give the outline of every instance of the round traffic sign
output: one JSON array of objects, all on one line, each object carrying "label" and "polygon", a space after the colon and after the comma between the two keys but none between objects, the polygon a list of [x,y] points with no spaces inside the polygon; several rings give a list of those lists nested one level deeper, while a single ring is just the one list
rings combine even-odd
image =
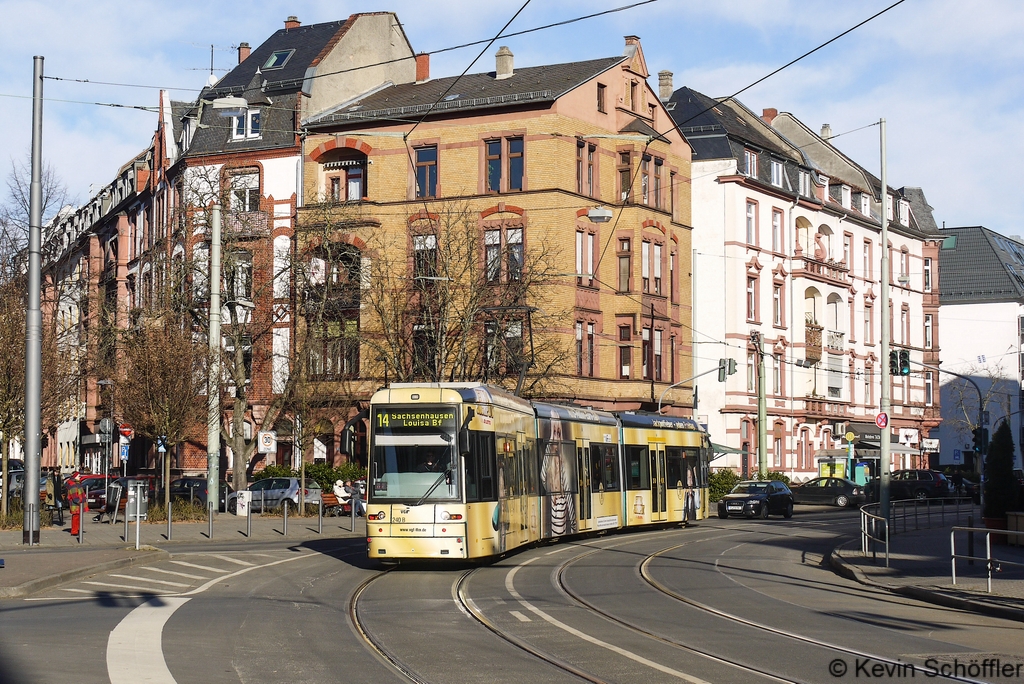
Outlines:
[{"label": "round traffic sign", "polygon": [[876,426],[882,429],[887,428],[889,420],[888,414],[884,412],[881,412],[876,415],[875,422]]},{"label": "round traffic sign", "polygon": [[134,431],[130,424],[125,423],[119,426],[119,432],[121,436],[131,439],[134,435]]}]

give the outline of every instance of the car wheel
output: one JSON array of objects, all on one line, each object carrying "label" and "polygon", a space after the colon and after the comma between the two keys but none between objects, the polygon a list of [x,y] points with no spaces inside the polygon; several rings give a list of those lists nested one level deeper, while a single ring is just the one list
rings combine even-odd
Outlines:
[{"label": "car wheel", "polygon": [[924,501],[928,499],[928,494],[926,490],[920,489],[914,493],[915,498],[919,501]]},{"label": "car wheel", "polygon": [[718,517],[721,519],[726,519],[729,517],[727,512],[725,510],[719,509],[718,513]]},{"label": "car wheel", "polygon": [[783,515],[787,519],[792,518],[794,509],[794,506],[792,502],[788,503]]},{"label": "car wheel", "polygon": [[762,503],[760,511],[760,519],[768,519],[769,515],[769,506],[767,501]]},{"label": "car wheel", "polygon": [[237,510],[237,500],[231,500],[227,505],[227,511],[232,514],[236,514]]},{"label": "car wheel", "polygon": [[842,494],[837,496],[835,500],[835,505],[841,507],[845,507],[849,505],[849,500],[847,496]]}]

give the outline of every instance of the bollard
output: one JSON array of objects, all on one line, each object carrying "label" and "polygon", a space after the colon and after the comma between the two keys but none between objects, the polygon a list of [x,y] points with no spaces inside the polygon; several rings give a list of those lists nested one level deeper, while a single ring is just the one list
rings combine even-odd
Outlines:
[{"label": "bollard", "polygon": [[[974,531],[968,531],[967,545],[968,565],[974,565]],[[974,523],[973,514],[968,516],[968,522],[967,524],[969,528],[973,528]]]},{"label": "bollard", "polygon": [[124,518],[124,528],[123,540],[126,544],[128,539],[129,533],[129,524],[128,509],[126,504]]},{"label": "bollard", "polygon": [[172,529],[173,507],[173,502],[169,499],[167,510],[167,532],[166,537],[169,542],[172,538]]},{"label": "bollard", "polygon": [[357,514],[358,491],[354,491],[350,496],[351,514],[351,520],[350,531],[353,532],[355,531],[356,520]]},{"label": "bollard", "polygon": [[318,503],[318,534],[322,535],[323,513],[323,503],[322,498]]},{"label": "bollard", "polygon": [[247,539],[251,539],[251,532],[252,510],[252,502],[250,501],[248,505],[246,519],[247,524],[246,529],[246,535]]},{"label": "bollard", "polygon": [[[136,523],[135,527],[136,531],[135,546],[136,551],[140,549],[140,541],[141,519],[142,516],[141,511],[141,496],[137,496],[136,501]],[[141,495],[141,487],[139,490]]]},{"label": "bollard", "polygon": [[264,514],[265,510],[265,490],[261,490],[261,507],[260,512],[261,516]]},{"label": "bollard", "polygon": [[283,535],[287,537],[288,517],[288,505],[290,501],[286,498],[283,503]]},{"label": "bollard", "polygon": [[208,539],[213,540],[213,508],[212,503],[208,503],[207,507],[208,513]]}]

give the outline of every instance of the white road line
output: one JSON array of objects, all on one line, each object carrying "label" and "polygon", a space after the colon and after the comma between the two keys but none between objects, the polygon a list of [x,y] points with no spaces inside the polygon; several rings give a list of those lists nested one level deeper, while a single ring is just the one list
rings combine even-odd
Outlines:
[{"label": "white road line", "polygon": [[73,592],[93,595],[96,593],[92,590],[89,590],[73,588],[60,588],[61,591]]},{"label": "white road line", "polygon": [[134,591],[151,593],[155,591],[152,587],[144,587],[125,585],[110,583],[91,581],[83,581],[82,583],[88,585]]},{"label": "white road line", "polygon": [[162,631],[165,623],[178,608],[191,599],[174,597],[170,598],[152,599],[137,607],[120,622],[109,635],[106,656],[108,674],[111,684],[134,684],[138,682],[147,682],[151,684],[176,684],[168,668],[162,650]]},{"label": "white road line", "polygon": [[206,580],[210,577],[168,570],[154,567],[140,566],[137,570],[144,570],[162,573],[185,578],[199,580]]},{"label": "white road line", "polygon": [[175,587],[187,587],[191,586],[190,584],[177,582],[140,577],[118,574],[111,573],[109,577],[116,577],[124,579],[135,580],[144,582],[155,583]]},{"label": "white road line", "polygon": [[195,564],[184,561],[172,560],[169,562],[182,566],[212,572],[219,574],[223,574],[228,572],[228,570]]},{"label": "white road line", "polygon": [[560,621],[526,601],[514,588],[514,577],[518,570],[541,557],[538,556],[530,559],[510,570],[505,579],[506,590],[526,609],[551,624],[583,640],[616,653],[636,662],[656,670],[694,684],[710,684],[704,680],[645,658],[613,644],[608,643],[574,628]]},{"label": "white road line", "polygon": [[212,557],[228,562],[244,566],[250,567],[256,565],[256,564],[244,561],[227,556],[223,555],[212,555]]},{"label": "white road line", "polygon": [[[179,607],[188,601],[190,596],[200,594],[222,581],[256,570],[294,561],[321,556],[317,553],[303,553],[291,557],[257,566],[247,567],[210,580],[183,595],[168,597],[152,598],[130,612],[111,632],[107,646],[107,669],[111,684],[136,684],[143,681],[152,684],[177,684],[167,667],[162,650],[162,632],[164,624]],[[182,561],[170,561],[183,565],[211,570],[222,574],[226,571],[198,566]]]},{"label": "white road line", "polygon": [[517,618],[520,622],[531,622],[532,620],[527,616],[523,614],[519,611],[510,611],[510,614]]}]

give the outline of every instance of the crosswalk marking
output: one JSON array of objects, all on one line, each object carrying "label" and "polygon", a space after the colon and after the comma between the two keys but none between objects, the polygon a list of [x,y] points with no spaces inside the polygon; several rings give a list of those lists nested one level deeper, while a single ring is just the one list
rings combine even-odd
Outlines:
[{"label": "crosswalk marking", "polygon": [[224,569],[200,565],[178,560],[172,560],[168,562],[178,565],[197,569],[204,570],[218,574],[226,574],[228,571]]},{"label": "crosswalk marking", "polygon": [[233,563],[244,566],[253,566],[256,564],[245,561],[227,556],[221,555],[213,555],[212,557],[228,562]]},{"label": "crosswalk marking", "polygon": [[84,581],[83,584],[91,585],[110,588],[153,593],[154,589],[151,587],[142,587],[118,584],[90,581]]},{"label": "crosswalk marking", "polygon": [[209,577],[179,572],[155,567],[141,566],[137,570],[143,570],[162,573],[185,578],[199,580],[204,580]]},{"label": "crosswalk marking", "polygon": [[159,584],[175,587],[187,587],[191,586],[190,584],[140,577],[112,573],[108,576],[119,578]]}]

